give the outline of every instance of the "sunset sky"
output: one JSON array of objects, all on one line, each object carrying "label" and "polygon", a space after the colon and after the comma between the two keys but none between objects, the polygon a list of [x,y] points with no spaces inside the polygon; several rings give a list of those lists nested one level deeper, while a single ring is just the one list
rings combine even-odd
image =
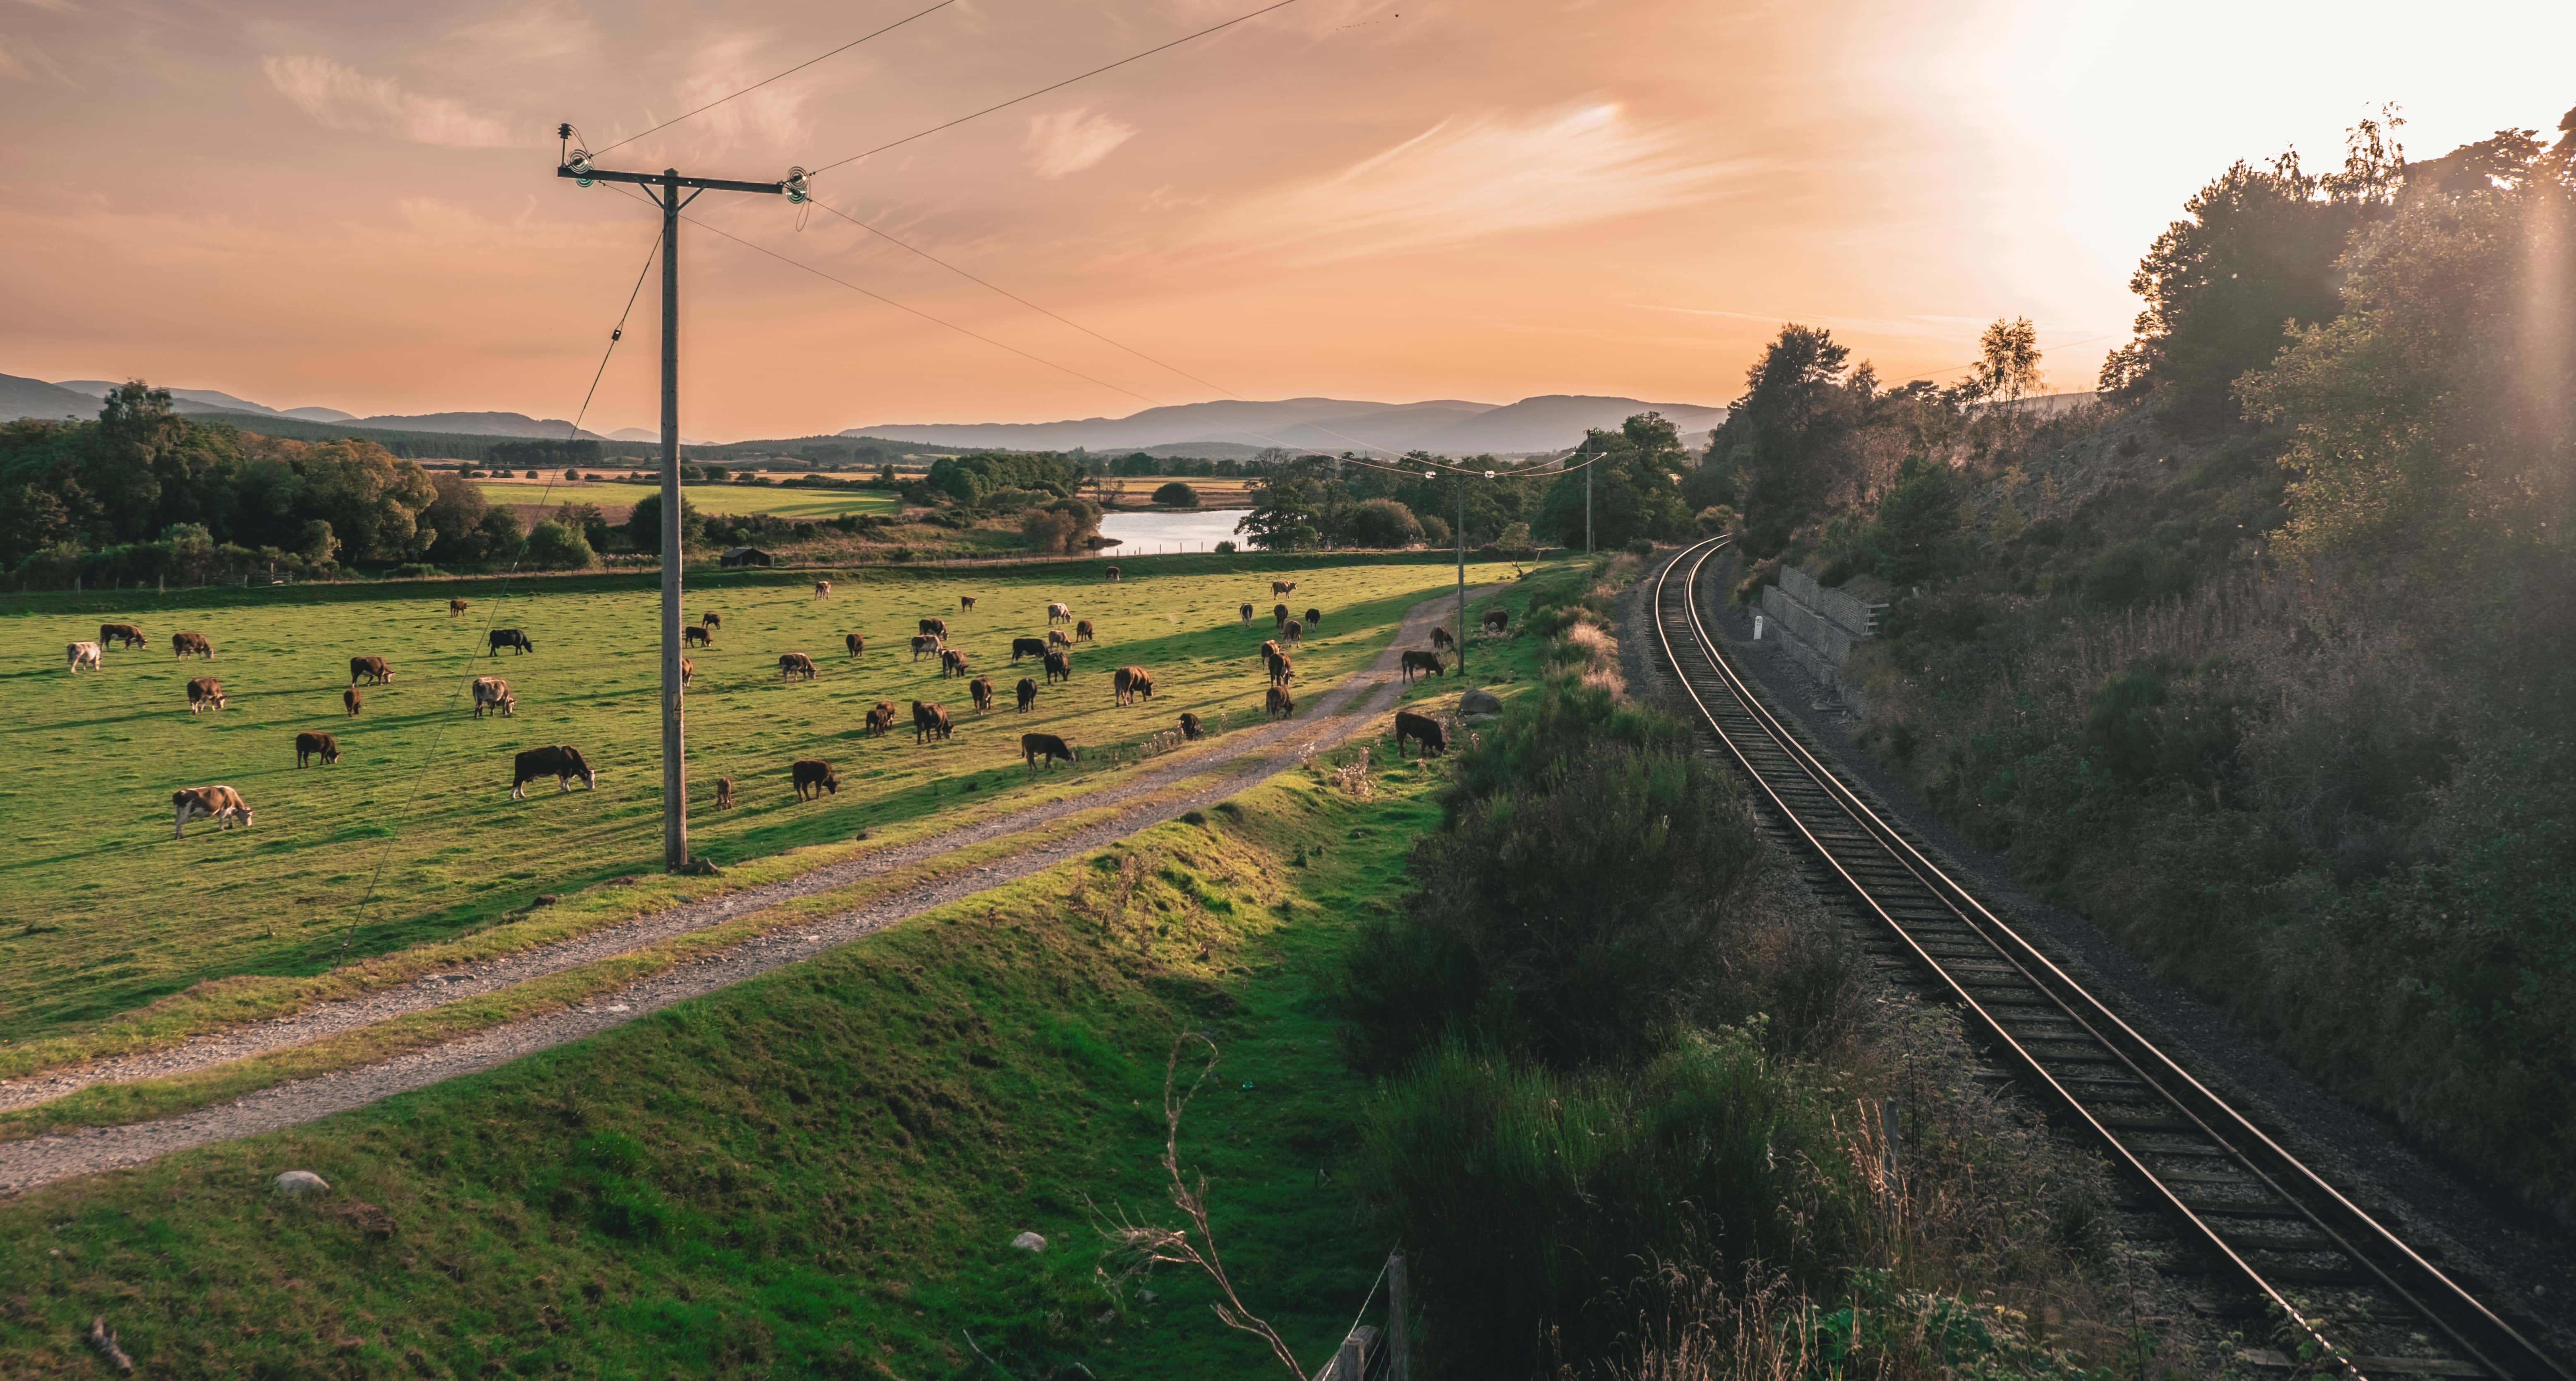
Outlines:
[{"label": "sunset sky", "polygon": [[[782,437],[875,423],[1080,418],[1224,396],[1511,399],[1566,391],[1721,404],[1782,320],[1829,326],[1891,379],[1956,375],[1984,321],[2025,314],[2038,324],[2054,388],[2084,387],[2135,311],[2127,274],[2186,195],[2229,162],[2291,147],[2331,163],[2346,125],[2393,100],[2419,156],[2510,126],[2550,128],[2575,100],[2576,5],[1966,0],[1962,3],[1462,0],[1302,0],[1226,31],[818,177],[823,201],[1163,363],[1125,353],[829,216],[775,198],[709,193],[691,213],[729,234],[1065,367],[1032,362],[691,226],[684,235],[683,429],[694,438]],[[364,414],[486,408],[571,417],[657,229],[649,207],[552,177],[559,119],[600,148],[931,4],[234,5],[143,0],[0,0],[0,372],[47,379],[130,377]],[[1264,0],[962,0],[716,110],[602,155],[602,165],[765,180],[834,161],[1252,9]],[[656,298],[649,284],[586,423],[598,431],[655,423]]]}]

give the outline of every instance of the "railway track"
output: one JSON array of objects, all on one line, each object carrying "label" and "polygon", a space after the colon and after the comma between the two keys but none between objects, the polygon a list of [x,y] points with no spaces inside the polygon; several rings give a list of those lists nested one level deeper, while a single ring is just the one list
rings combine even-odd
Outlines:
[{"label": "railway track", "polygon": [[2097,1139],[2147,1207],[2159,1210],[2177,1232],[2164,1268],[2214,1310],[2251,1316],[2250,1334],[2277,1327],[2289,1351],[2254,1350],[2249,1362],[2364,1377],[2480,1377],[2503,1381],[2576,1381],[2571,1372],[2115,1015],[1932,860],[1778,719],[1731,664],[1703,617],[1703,584],[1726,539],[1688,547],[1650,580],[1657,637],[1667,667],[1702,716],[1717,755],[1744,771],[1768,820],[1858,912],[1871,950],[1910,969],[1933,995],[1959,1008],[1979,1045],[2076,1129]]}]

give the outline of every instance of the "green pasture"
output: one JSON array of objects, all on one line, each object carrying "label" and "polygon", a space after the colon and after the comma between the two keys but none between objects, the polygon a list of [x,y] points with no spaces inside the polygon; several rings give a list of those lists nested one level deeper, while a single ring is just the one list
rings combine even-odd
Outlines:
[{"label": "green pasture", "polygon": [[[585,579],[436,586],[25,597],[0,606],[10,659],[0,674],[0,840],[0,1041],[74,1033],[205,980],[245,974],[300,974],[485,927],[535,896],[659,867],[657,592],[635,578]],[[1134,741],[1192,712],[1257,711],[1265,684],[1255,653],[1271,622],[1238,623],[1239,602],[1268,609],[1274,573],[1300,582],[1291,604],[1327,615],[1298,657],[1300,699],[1310,698],[1381,650],[1404,609],[1451,586],[1447,566],[1130,561],[1123,584],[1100,583],[1093,563],[984,572],[836,574],[833,598],[815,601],[805,577],[736,574],[704,580],[689,606],[724,616],[688,699],[695,846],[726,864],[992,798],[1025,782],[1017,738],[1026,729],[1060,733],[1078,746]],[[1061,597],[1097,626],[1100,642],[1077,649],[1072,684],[1046,688],[1028,716],[1008,708],[1020,674],[1044,680],[1035,661],[1010,665],[1009,638],[1045,633],[1044,603]],[[922,616],[936,614],[999,694],[992,716],[974,716],[965,687],[905,646]],[[558,794],[550,778],[508,799],[514,752],[556,743],[578,746],[601,773],[599,790]],[[232,784],[257,811],[254,829],[224,832],[201,820],[174,843],[168,797],[176,787]],[[63,644],[94,637],[101,621],[139,622],[152,645],[108,654],[104,672],[66,672]],[[835,763],[839,795],[800,806],[788,790],[788,763],[812,755]],[[345,719],[339,702],[350,656],[387,658],[396,682],[366,688],[363,714]],[[958,720],[954,740],[916,747],[906,706],[914,698],[943,702]],[[467,681],[487,672],[512,682],[517,717],[474,719]],[[1154,670],[1159,696],[1145,706],[1112,707],[1109,672],[1131,662]],[[334,732],[343,752],[337,766],[295,767],[292,740],[304,729]],[[231,708],[191,717],[184,683],[207,673],[223,680]],[[905,711],[895,736],[863,738],[863,711],[881,698]],[[209,636],[218,659],[175,661],[168,639],[182,628]],[[490,626],[524,629],[537,651],[485,656]],[[821,669],[817,681],[781,681],[777,657],[806,651]],[[738,808],[712,810],[717,776],[735,779]],[[449,588],[473,601],[466,618],[448,617]],[[844,654],[844,631],[869,639],[863,658]],[[1480,565],[1470,581],[1508,579],[1508,566]]]},{"label": "green pasture", "polygon": [[[887,490],[823,489],[727,483],[684,486],[685,501],[701,513],[733,515],[763,513],[793,519],[820,519],[859,513],[892,513],[900,507],[899,498]],[[605,509],[630,507],[642,498],[660,492],[657,485],[619,482],[541,483],[478,482],[478,487],[488,502],[497,504],[590,503]]]}]

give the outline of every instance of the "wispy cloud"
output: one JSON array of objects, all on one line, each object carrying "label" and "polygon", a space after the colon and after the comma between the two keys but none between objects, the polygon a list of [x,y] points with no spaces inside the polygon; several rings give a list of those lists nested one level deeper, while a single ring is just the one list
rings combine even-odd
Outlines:
[{"label": "wispy cloud", "polygon": [[465,148],[503,147],[527,143],[532,136],[511,116],[479,110],[453,98],[425,96],[404,90],[392,77],[372,77],[324,56],[298,54],[263,56],[262,68],[273,88],[306,113],[332,127],[387,133],[414,143]]},{"label": "wispy cloud", "polygon": [[26,78],[29,74],[25,65],[10,54],[5,47],[0,47],[0,77],[19,79]]},{"label": "wispy cloud", "polygon": [[1678,125],[1641,127],[1613,103],[1596,103],[1516,120],[1493,117],[1448,120],[1326,178],[1261,195],[1225,216],[1214,233],[1244,248],[1299,246],[1311,262],[1435,248],[1501,234],[1617,219],[1703,200],[1746,163],[1706,155],[1698,131]]},{"label": "wispy cloud", "polygon": [[1105,114],[1077,109],[1032,117],[1026,144],[1031,168],[1042,178],[1055,179],[1092,167],[1137,133],[1136,128]]},{"label": "wispy cloud", "polygon": [[[675,134],[700,146],[729,149],[743,139],[769,149],[800,144],[808,132],[803,112],[808,88],[792,82],[765,87],[720,104],[679,127]],[[732,95],[780,64],[764,36],[756,33],[730,33],[699,42],[691,56],[692,74],[675,85],[676,106],[669,114],[690,110]],[[654,123],[669,116],[658,113],[649,117]]]}]

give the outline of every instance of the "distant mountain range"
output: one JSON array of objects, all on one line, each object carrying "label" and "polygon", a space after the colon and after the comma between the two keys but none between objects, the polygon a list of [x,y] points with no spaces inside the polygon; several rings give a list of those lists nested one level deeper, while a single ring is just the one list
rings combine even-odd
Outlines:
[{"label": "distant mountain range", "polygon": [[1193,454],[1192,447],[1207,447],[1212,456],[1243,454],[1234,448],[1280,447],[1301,452],[1424,450],[1439,455],[1526,454],[1562,450],[1579,444],[1588,428],[1613,428],[1638,412],[1657,411],[1686,433],[1703,432],[1724,420],[1726,408],[1600,396],[1544,395],[1502,406],[1454,399],[1397,404],[1313,397],[1264,402],[1224,401],[1148,409],[1131,416],[1028,424],[915,424],[852,428],[842,436],[967,447]]},{"label": "distant mountain range", "polygon": [[[506,437],[564,438],[573,434],[571,424],[564,420],[537,419],[513,412],[456,412],[358,417],[341,410],[317,406],[277,409],[214,390],[170,388],[175,411],[192,416],[221,416],[244,420],[278,417],[360,428]],[[54,383],[0,374],[0,420],[30,417],[46,419],[95,419],[100,401],[118,385],[111,381],[79,380]],[[586,439],[608,439],[585,429],[577,434]]]}]

